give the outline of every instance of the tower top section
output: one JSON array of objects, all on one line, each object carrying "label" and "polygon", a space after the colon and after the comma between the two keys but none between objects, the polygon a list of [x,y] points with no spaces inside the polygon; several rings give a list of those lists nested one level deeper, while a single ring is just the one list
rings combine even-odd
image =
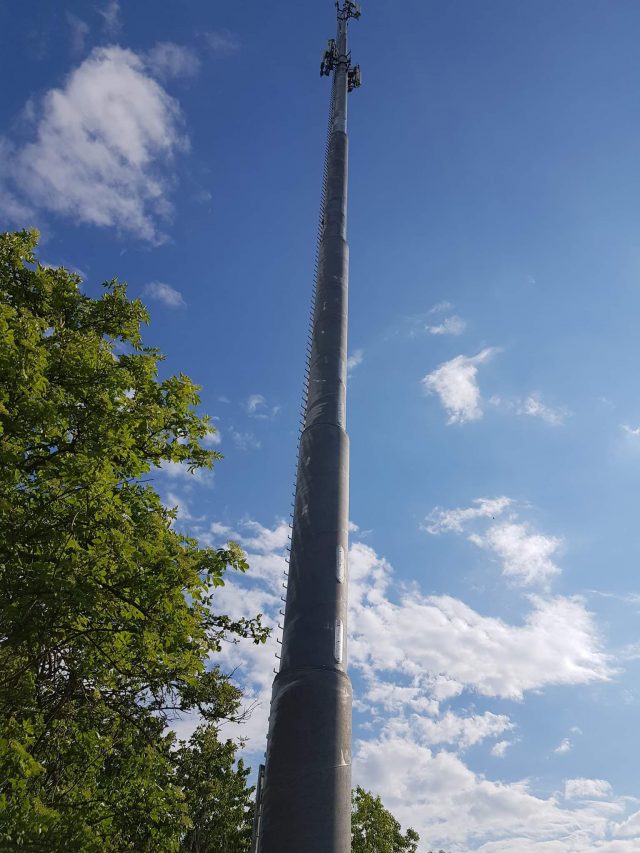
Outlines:
[{"label": "tower top section", "polygon": [[352,66],[350,52],[347,46],[347,24],[350,19],[358,20],[361,16],[361,9],[360,4],[351,0],[345,0],[342,4],[337,0],[336,5],[338,25],[337,39],[329,39],[321,60],[320,71],[320,76],[330,76],[340,65],[346,72],[348,89],[349,93],[361,85],[361,73],[359,64]]}]

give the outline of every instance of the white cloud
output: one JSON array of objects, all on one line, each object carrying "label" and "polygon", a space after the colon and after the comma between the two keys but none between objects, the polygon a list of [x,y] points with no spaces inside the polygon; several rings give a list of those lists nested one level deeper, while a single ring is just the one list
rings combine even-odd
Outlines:
[{"label": "white cloud", "polygon": [[266,399],[263,395],[259,394],[255,394],[250,396],[247,400],[246,405],[247,410],[250,415],[255,414],[259,410],[266,406]]},{"label": "white cloud", "polygon": [[521,700],[525,692],[551,685],[585,684],[609,679],[612,673],[609,659],[602,649],[601,641],[592,616],[579,598],[557,597],[550,598],[530,597],[531,608],[521,624],[513,625],[495,617],[481,615],[460,600],[447,596],[425,596],[415,589],[400,590],[397,603],[388,598],[394,576],[391,566],[370,548],[355,542],[350,549],[350,651],[352,663],[369,681],[391,676],[405,680],[428,696],[435,695],[438,684],[445,688],[445,697],[469,690],[483,695]]},{"label": "white cloud", "polygon": [[78,55],[84,52],[87,36],[89,35],[90,29],[87,23],[73,13],[66,11],[66,18],[69,26],[71,47],[71,51],[74,55]]},{"label": "white cloud", "polygon": [[227,30],[220,30],[216,31],[208,31],[203,34],[204,40],[209,49],[214,53],[227,54],[235,52],[239,49],[240,44],[236,36]]},{"label": "white cloud", "polygon": [[187,147],[179,106],[156,81],[146,74],[143,60],[133,52],[119,47],[95,48],[87,59],[69,75],[63,87],[49,90],[36,111],[33,129],[35,139],[19,148],[4,141],[4,163],[0,174],[5,198],[3,213],[15,215],[17,205],[56,213],[86,224],[114,228],[153,243],[163,240],[158,223],[168,218],[172,209],[167,197],[172,181],[168,168],[175,154]]},{"label": "white cloud", "polygon": [[561,571],[551,558],[563,543],[560,539],[535,533],[529,533],[525,525],[516,523],[502,523],[491,526],[485,535],[472,534],[468,539],[478,546],[494,552],[502,562],[502,571],[504,575],[524,584],[545,583],[553,576]]},{"label": "white cloud", "polygon": [[106,35],[111,37],[116,35],[120,31],[122,24],[120,17],[120,5],[118,0],[108,0],[103,8],[98,10],[104,21],[103,28]]},{"label": "white cloud", "polygon": [[210,529],[211,533],[217,536],[231,537],[233,534],[233,530],[228,526],[218,522],[211,522]]},{"label": "white cloud", "polygon": [[416,731],[423,742],[431,745],[444,744],[455,744],[461,749],[472,746],[489,737],[494,737],[512,729],[514,725],[507,716],[487,712],[481,715],[461,716],[448,710],[443,716],[438,719],[416,716],[413,721],[411,731]]},{"label": "white cloud", "polygon": [[347,369],[348,373],[352,373],[355,369],[363,363],[364,355],[364,351],[361,349],[357,349],[348,357],[347,362]]},{"label": "white cloud", "polygon": [[[591,803],[572,809],[561,808],[554,797],[546,799],[533,795],[527,780],[509,783],[492,781],[468,768],[457,754],[444,750],[436,751],[407,734],[397,733],[391,728],[372,740],[357,739],[354,746],[354,782],[379,793],[385,805],[404,826],[414,826],[425,843],[421,850],[444,848],[455,853],[496,850],[517,853],[530,848],[521,846],[520,839],[535,841],[530,850],[553,850],[564,853],[592,849],[589,842],[602,838],[607,829],[612,810],[608,804]],[[546,847],[545,843],[560,838],[564,841],[559,847]],[[584,843],[577,847],[573,842],[579,839]],[[488,843],[481,843],[486,838],[493,839]]]},{"label": "white cloud", "polygon": [[246,410],[250,417],[263,420],[273,420],[280,410],[280,405],[269,406],[265,397],[261,394],[254,394],[249,396],[245,404]]},{"label": "white cloud", "polygon": [[[454,598],[422,595],[417,588],[399,588],[389,563],[364,544],[354,543],[349,550],[351,673],[363,676],[364,688],[356,678],[356,709],[369,713],[369,727],[357,728],[354,743],[354,782],[376,792],[404,827],[415,826],[422,838],[421,853],[441,847],[452,853],[546,851],[553,853],[586,853],[591,850],[631,853],[634,848],[601,843],[615,830],[624,839],[638,837],[633,820],[622,821],[628,804],[605,793],[587,802],[564,803],[558,796],[538,797],[526,779],[513,782],[494,781],[469,769],[459,751],[514,730],[506,713],[440,710],[441,703],[466,689],[483,695],[520,699],[527,690],[538,690],[552,684],[580,684],[606,679],[612,674],[591,616],[578,599],[531,599],[531,610],[520,625],[481,615]],[[250,569],[246,576],[232,576],[215,592],[217,609],[236,618],[262,612],[275,633],[265,646],[225,644],[219,660],[243,685],[246,704],[256,706],[245,725],[225,727],[225,736],[246,736],[252,761],[263,752],[278,636],[277,623],[289,527],[281,520],[269,528],[251,519],[238,523],[236,531],[218,521],[209,528],[214,536],[235,539],[245,546]],[[502,738],[492,745],[491,754],[502,758],[511,742]]]},{"label": "white cloud", "polygon": [[477,498],[472,501],[474,506],[467,508],[461,508],[450,510],[446,510],[436,507],[425,520],[422,528],[435,535],[444,532],[462,532],[464,527],[471,521],[482,518],[493,518],[501,514],[512,505],[513,501],[509,498],[503,496],[494,499],[484,498]]},{"label": "white cloud", "polygon": [[433,314],[444,313],[451,310],[454,307],[453,304],[447,301],[442,301],[437,303],[429,310],[428,314]]},{"label": "white cloud", "polygon": [[[616,825],[613,834],[620,837],[634,837],[637,839],[635,843],[636,845],[640,844],[640,811],[637,811],[626,820]],[[638,846],[627,848],[636,851],[638,850]]]},{"label": "white cloud", "polygon": [[241,451],[256,450],[262,447],[261,441],[251,432],[239,432],[232,428],[231,427],[230,432],[231,437],[236,448]]},{"label": "white cloud", "polygon": [[623,423],[622,428],[626,433],[635,437],[640,436],[640,427],[633,428],[628,425],[624,424]]},{"label": "white cloud", "polygon": [[196,76],[200,68],[200,61],[194,51],[184,46],[171,42],[159,42],[147,53],[145,58],[146,64],[153,74],[161,79]]},{"label": "white cloud", "polygon": [[562,740],[554,750],[555,753],[560,754],[564,754],[572,750],[573,744],[569,738],[563,738]]},{"label": "white cloud", "polygon": [[210,430],[202,440],[202,443],[206,446],[219,446],[222,441],[222,437],[219,429],[213,429],[215,430]]},{"label": "white cloud", "polygon": [[565,799],[598,799],[611,797],[613,793],[612,788],[609,782],[604,780],[598,779],[577,778],[565,780],[565,784],[564,795]]},{"label": "white cloud", "polygon": [[166,283],[158,282],[152,282],[146,285],[143,292],[152,299],[159,301],[168,306],[173,308],[186,306],[185,301],[181,293]]},{"label": "white cloud", "polygon": [[170,491],[163,502],[165,506],[172,509],[176,509],[177,513],[177,520],[181,522],[196,522],[202,520],[202,517],[198,518],[193,515],[187,501],[184,497]]},{"label": "white cloud", "polygon": [[266,528],[258,522],[253,520],[246,520],[242,525],[245,530],[248,531],[248,535],[242,535],[238,537],[241,545],[248,550],[262,553],[282,550],[287,544],[289,540],[291,529],[289,524],[283,520],[280,520],[275,528]]},{"label": "white cloud", "polygon": [[[561,571],[552,558],[562,545],[561,538],[531,532],[526,524],[519,522],[517,514],[511,511],[508,520],[490,524],[484,533],[473,532],[468,535],[469,541],[479,547],[494,553],[501,561],[503,574],[524,585],[538,583],[546,585],[552,576]],[[445,532],[464,533],[469,525],[479,521],[494,521],[508,509],[513,508],[514,502],[509,498],[503,496],[498,498],[479,498],[474,500],[472,507],[447,510],[437,507],[427,517],[421,527],[431,534],[439,534]]]},{"label": "white cloud", "polygon": [[532,394],[517,406],[517,413],[523,415],[540,418],[552,426],[558,426],[563,424],[568,414],[567,410],[559,408],[554,408],[544,403],[538,394]]},{"label": "white cloud", "polygon": [[460,355],[451,360],[440,365],[432,372],[423,378],[422,383],[425,391],[438,394],[443,406],[449,415],[448,424],[463,423],[480,419],[482,415],[481,397],[476,378],[479,366],[486,363],[499,351],[495,347],[489,347],[472,357]]},{"label": "white cloud", "polygon": [[491,751],[491,755],[498,758],[503,758],[505,755],[508,748],[513,745],[511,741],[503,740],[498,742],[492,747]]},{"label": "white cloud", "polygon": [[214,476],[214,471],[207,469],[196,469],[190,472],[188,463],[184,462],[163,461],[157,469],[169,478],[169,480],[178,481],[182,480],[186,484],[190,485],[194,483],[202,484],[211,483]]},{"label": "white cloud", "polygon": [[467,325],[465,320],[456,315],[449,316],[451,317],[444,318],[442,322],[436,325],[431,325],[426,327],[429,332],[434,335],[445,335],[460,336],[465,330]]}]

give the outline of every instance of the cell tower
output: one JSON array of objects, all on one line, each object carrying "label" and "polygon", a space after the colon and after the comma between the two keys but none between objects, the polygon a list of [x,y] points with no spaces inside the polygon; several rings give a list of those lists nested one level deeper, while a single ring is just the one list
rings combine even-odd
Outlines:
[{"label": "cell tower", "polygon": [[338,24],[337,38],[330,40],[322,58],[320,73],[333,78],[321,211],[320,228],[303,423],[300,440],[280,666],[273,683],[265,772],[260,778],[254,845],[256,853],[350,853],[351,742],[352,687],[346,669],[349,447],[346,429],[346,399],[348,292],[347,197],[348,140],[347,135],[347,95],[360,84],[360,66],[352,66],[348,45],[348,21],[361,17],[358,3],[342,0],[336,3]]}]

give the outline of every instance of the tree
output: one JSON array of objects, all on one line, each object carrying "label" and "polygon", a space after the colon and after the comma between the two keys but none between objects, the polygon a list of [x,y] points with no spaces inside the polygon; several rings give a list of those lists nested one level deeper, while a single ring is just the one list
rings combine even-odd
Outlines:
[{"label": "tree", "polygon": [[181,850],[187,853],[247,853],[251,842],[253,824],[254,802],[252,795],[255,789],[246,785],[250,769],[245,767],[242,759],[236,762],[237,745],[232,741],[221,742],[214,726],[202,726],[197,729],[188,745],[183,743],[177,753],[178,778],[186,797],[186,803],[192,826],[183,838]]},{"label": "tree", "polygon": [[419,840],[419,835],[410,827],[404,836],[400,824],[383,805],[380,798],[358,786],[352,793],[352,853],[416,853]]},{"label": "tree", "polygon": [[[199,731],[189,748],[201,759],[217,751],[215,721],[238,714],[240,694],[218,668],[206,665],[225,639],[267,639],[259,618],[235,620],[215,612],[216,592],[228,570],[247,570],[240,548],[205,549],[173,529],[175,513],[164,507],[146,476],[161,464],[181,463],[193,470],[211,467],[221,456],[200,444],[212,427],[196,410],[199,390],[184,374],[158,379],[159,351],[142,345],[140,326],[148,320],[143,304],[127,298],[126,285],[113,279],[98,300],[82,294],[79,277],[64,269],[51,269],[35,263],[36,231],[0,235],[0,848],[51,851],[173,851],[192,829],[195,789],[187,784],[183,749],[174,750],[174,735],[165,733],[166,723],[178,712],[198,710],[209,727]],[[221,763],[228,768],[229,746]]]}]

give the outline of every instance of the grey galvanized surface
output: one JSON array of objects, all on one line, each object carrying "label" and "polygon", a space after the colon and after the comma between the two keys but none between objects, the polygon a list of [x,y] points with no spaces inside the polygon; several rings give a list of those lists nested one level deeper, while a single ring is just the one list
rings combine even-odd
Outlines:
[{"label": "grey galvanized surface", "polygon": [[346,132],[347,96],[347,20],[340,22],[337,44],[339,57],[334,75],[333,112],[327,167],[327,190],[314,311],[307,406],[299,454],[287,596],[284,621],[280,669],[274,681],[261,808],[259,853],[350,853],[352,690],[346,667],[349,446],[346,431],[346,380],[348,297],[348,250],[346,232],[348,143]]}]

